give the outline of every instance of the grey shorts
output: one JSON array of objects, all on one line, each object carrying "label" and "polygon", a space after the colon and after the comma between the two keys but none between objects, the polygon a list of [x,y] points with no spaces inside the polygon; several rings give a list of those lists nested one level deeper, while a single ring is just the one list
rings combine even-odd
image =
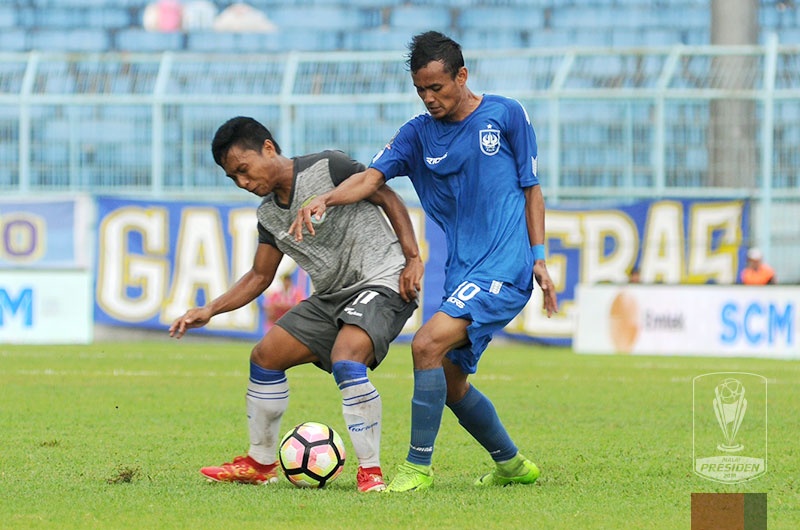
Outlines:
[{"label": "grey shorts", "polygon": [[408,319],[417,307],[416,301],[406,302],[397,293],[383,286],[373,287],[367,286],[357,291],[320,296],[313,295],[295,306],[275,323],[310,349],[320,360],[314,363],[320,368],[328,372],[332,371],[331,352],[341,326],[347,324],[358,326],[368,334],[373,343],[375,362],[370,368],[374,369],[385,358],[390,344],[399,334]]}]

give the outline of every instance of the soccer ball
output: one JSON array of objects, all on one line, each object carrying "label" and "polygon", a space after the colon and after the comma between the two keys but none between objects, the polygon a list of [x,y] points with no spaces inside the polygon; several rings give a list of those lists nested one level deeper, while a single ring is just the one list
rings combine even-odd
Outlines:
[{"label": "soccer ball", "polygon": [[720,399],[723,404],[733,404],[738,402],[744,393],[744,389],[741,382],[732,378],[727,378],[718,385],[717,390]]},{"label": "soccer ball", "polygon": [[288,480],[297,487],[322,488],[339,476],[344,466],[345,460],[345,450],[343,442],[339,434],[330,427],[324,424],[315,422],[305,422],[296,426],[285,434],[281,441],[279,451],[279,460],[282,468]]}]

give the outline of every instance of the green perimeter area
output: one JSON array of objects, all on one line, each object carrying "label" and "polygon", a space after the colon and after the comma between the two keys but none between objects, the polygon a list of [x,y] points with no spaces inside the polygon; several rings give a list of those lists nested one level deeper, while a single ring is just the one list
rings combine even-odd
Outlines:
[{"label": "green perimeter area", "polygon": [[[282,479],[277,485],[264,487],[206,483],[197,471],[201,466],[221,464],[248,450],[245,403],[250,344],[195,341],[104,343],[87,346],[0,346],[0,525],[4,528],[142,528],[503,529],[689,529],[691,492],[767,492],[769,529],[800,529],[800,442],[800,363],[754,359],[577,355],[566,349],[514,344],[492,344],[471,381],[491,398],[521,451],[539,464],[543,475],[535,485],[477,490],[471,482],[493,466],[489,457],[446,410],[434,457],[435,481],[432,490],[415,494],[359,494],[355,488],[356,462],[342,421],[340,397],[331,376],[309,365],[288,371],[292,397],[281,432],[304,420],[323,421],[340,431],[350,452],[343,475],[323,490],[299,490]],[[769,383],[769,472],[748,482],[726,486],[693,474],[693,377],[709,372],[750,372],[765,376]],[[388,479],[406,455],[413,373],[408,345],[398,344],[372,378],[384,401],[382,459]]]}]

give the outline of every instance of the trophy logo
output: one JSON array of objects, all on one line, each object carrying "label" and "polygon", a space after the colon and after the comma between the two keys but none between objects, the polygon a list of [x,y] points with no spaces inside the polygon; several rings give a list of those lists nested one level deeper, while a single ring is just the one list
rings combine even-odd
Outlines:
[{"label": "trophy logo", "polygon": [[728,378],[715,387],[715,397],[713,401],[713,405],[717,420],[726,441],[716,446],[720,451],[731,453],[739,452],[744,448],[742,444],[734,444],[736,436],[746,413],[747,403],[745,396],[745,388],[738,379]]},{"label": "trophy logo", "polygon": [[695,377],[693,381],[694,404],[693,411],[693,449],[695,473],[704,478],[723,483],[737,483],[753,479],[767,472],[767,380],[761,375],[745,373],[712,373]]}]

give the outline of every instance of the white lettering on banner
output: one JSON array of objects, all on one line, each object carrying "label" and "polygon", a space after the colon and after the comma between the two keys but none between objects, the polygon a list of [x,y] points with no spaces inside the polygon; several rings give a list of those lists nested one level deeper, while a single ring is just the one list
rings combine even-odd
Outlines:
[{"label": "white lettering on banner", "polygon": [[[692,222],[688,239],[693,243],[689,253],[687,281],[693,283],[704,283],[708,280],[713,280],[720,284],[735,283],[738,261],[737,251],[742,243],[741,222],[743,205],[741,201],[721,203],[708,203],[692,205]],[[717,242],[713,241],[714,236],[718,238]]]},{"label": "white lettering on banner", "polygon": [[230,211],[228,222],[230,236],[232,240],[231,273],[233,279],[241,278],[245,273],[251,269],[258,244],[255,212],[250,208],[239,208]]},{"label": "white lettering on banner", "polygon": [[[239,276],[233,278],[228,270],[226,245],[218,209],[207,207],[184,207],[182,212],[175,251],[174,267],[170,292],[160,318],[165,324],[170,323],[187,309],[197,305],[198,296],[201,292],[207,302],[223,294]],[[256,329],[258,311],[254,304],[250,304],[238,310],[218,315],[207,325],[208,329],[223,329],[252,330]],[[255,226],[254,214],[251,210],[251,226]]]},{"label": "white lettering on banner", "polygon": [[[109,214],[101,223],[98,235],[99,263],[97,274],[97,303],[106,313],[122,321],[135,322],[145,321],[157,315],[160,311],[167,285],[168,263],[164,258],[168,249],[168,211],[164,208],[123,207]],[[142,253],[133,254],[129,247],[129,239],[134,236],[141,239]]]},{"label": "white lettering on banner", "polygon": [[668,201],[664,201],[653,204],[650,209],[645,229],[644,240],[640,270],[642,282],[649,283],[660,281],[667,283],[680,283],[682,275],[682,270],[684,242],[683,209],[681,204]]},{"label": "white lettering on banner", "polygon": [[[627,280],[628,270],[635,261],[639,243],[636,225],[630,217],[623,212],[613,211],[588,212],[580,214],[582,238],[582,249],[581,276],[585,282],[592,283],[600,281],[606,281],[623,283]],[[607,249],[613,249],[610,253]]]}]

